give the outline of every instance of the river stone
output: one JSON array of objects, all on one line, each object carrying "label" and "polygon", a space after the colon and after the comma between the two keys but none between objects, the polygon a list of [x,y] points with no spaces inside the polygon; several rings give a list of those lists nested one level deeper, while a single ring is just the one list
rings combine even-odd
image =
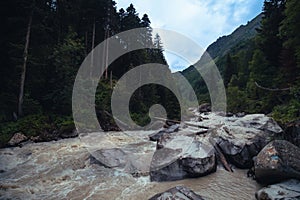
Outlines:
[{"label": "river stone", "polygon": [[167,200],[171,199],[178,200],[176,199],[185,200],[204,200],[201,196],[197,194],[188,188],[181,186],[177,186],[175,187],[170,189],[162,193],[156,195],[150,198],[149,200]]},{"label": "river stone", "polygon": [[170,127],[162,129],[163,130],[160,130],[157,132],[150,135],[149,134],[149,139],[152,141],[158,141],[163,135],[167,133],[171,133],[178,132],[178,131],[180,127],[180,125],[178,124],[173,124],[175,125],[171,125]]},{"label": "river stone", "polygon": [[256,129],[236,126],[223,126],[219,128],[212,131],[214,136],[215,135],[217,136],[213,139],[217,142],[216,143],[221,149],[230,162],[236,166],[243,169],[249,168],[253,166],[253,162],[252,158],[258,154],[264,146],[268,144],[272,140],[267,133]]},{"label": "river stone", "polygon": [[[131,174],[137,177],[142,176],[149,176],[150,164],[153,156],[153,152],[141,152],[138,148],[137,143],[135,147],[133,145],[131,149],[129,144],[127,147],[121,148],[102,149],[95,151],[91,153],[90,158],[91,164],[96,164],[104,166],[110,168],[123,171]],[[143,143],[142,143],[139,145],[148,145]]]},{"label": "river stone", "polygon": [[216,161],[214,147],[211,145],[207,145],[191,137],[186,136],[174,135],[175,136],[169,135],[166,139],[162,141],[161,148],[156,151],[153,156],[150,168],[150,177],[151,181],[155,181],[159,182],[164,181],[171,181],[178,180],[186,178],[191,178],[200,177],[211,173],[216,171]]},{"label": "river stone", "polygon": [[74,129],[72,130],[66,131],[61,133],[60,136],[60,137],[64,139],[67,138],[73,138],[78,137],[78,133],[76,129]]},{"label": "river stone", "polygon": [[292,179],[281,183],[268,186],[258,191],[255,195],[257,200],[267,200],[265,199],[272,200],[293,200],[300,199],[300,181],[298,180]]},{"label": "river stone", "polygon": [[26,142],[24,141],[28,140],[28,136],[27,138],[24,134],[20,133],[15,133],[11,139],[9,140],[8,145],[11,146],[16,146],[23,142]]},{"label": "river stone", "polygon": [[103,149],[95,151],[91,156],[91,160],[93,163],[97,163],[98,160],[98,162],[106,167],[112,168],[117,167],[124,167],[126,163],[126,153],[121,149],[117,148],[113,148],[111,149]]},{"label": "river stone", "polygon": [[258,155],[255,160],[255,175],[258,182],[270,184],[282,181],[288,179],[293,178],[300,179],[300,148],[294,145],[287,141],[283,140],[275,140],[270,143],[266,146],[263,149]]},{"label": "river stone", "polygon": [[206,113],[211,111],[211,105],[208,103],[204,103],[200,105],[198,109],[200,113]]},{"label": "river stone", "polygon": [[[254,114],[252,115],[247,115],[241,118],[227,118],[220,119],[220,116],[217,118],[219,122],[220,126],[213,125],[214,128],[211,130],[212,136],[217,144],[228,159],[231,163],[240,168],[244,169],[249,168],[253,166],[253,157],[257,155],[262,149],[266,145],[271,141],[274,136],[279,136],[283,131],[281,128],[273,119],[262,114]],[[209,120],[213,120],[215,117]],[[206,121],[206,125],[208,125]]]}]

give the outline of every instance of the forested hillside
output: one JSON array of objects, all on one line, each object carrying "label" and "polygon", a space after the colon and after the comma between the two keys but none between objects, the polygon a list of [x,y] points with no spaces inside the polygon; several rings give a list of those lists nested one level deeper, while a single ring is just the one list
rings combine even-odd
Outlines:
[{"label": "forested hillside", "polygon": [[[300,117],[300,41],[299,33],[300,27],[300,5],[299,1],[293,0],[268,0],[264,2],[263,13],[250,22],[245,26],[240,27],[230,35],[225,37],[220,38],[214,43],[208,47],[207,51],[215,62],[222,74],[225,86],[227,90],[228,106],[228,111],[232,112],[261,113],[271,114],[280,122],[285,123],[296,119]],[[193,67],[191,67],[182,72],[193,85],[198,94],[200,101],[209,101],[209,96],[203,80],[198,78],[198,75]],[[200,60],[199,63],[206,65],[205,61]]]},{"label": "forested hillside", "polygon": [[[149,18],[147,14],[140,16],[132,4],[128,8],[117,11],[116,3],[111,0],[83,0],[67,1],[45,0],[12,0],[1,2],[1,12],[3,16],[1,32],[1,51],[0,55],[1,65],[0,79],[1,83],[0,100],[0,130],[2,142],[8,140],[15,132],[21,132],[28,136],[35,136],[44,135],[44,140],[49,140],[57,138],[64,132],[73,131],[74,127],[72,119],[71,99],[74,81],[78,70],[81,64],[90,51],[106,38],[123,31],[141,27],[147,28],[147,33],[141,33],[142,40],[149,42],[158,49],[135,51],[122,56],[111,65],[100,82],[96,94],[96,111],[102,127],[106,130],[117,129],[110,114],[110,98],[113,86],[120,77],[129,70],[141,64],[150,63],[157,63],[166,64],[159,35],[153,36]],[[146,86],[134,94],[131,100],[132,116],[138,123],[144,124],[149,120],[147,115],[149,106],[157,102],[162,102],[166,107],[171,118],[178,119],[178,112],[170,107],[177,103],[167,104],[173,96],[166,88],[155,86]]]}]

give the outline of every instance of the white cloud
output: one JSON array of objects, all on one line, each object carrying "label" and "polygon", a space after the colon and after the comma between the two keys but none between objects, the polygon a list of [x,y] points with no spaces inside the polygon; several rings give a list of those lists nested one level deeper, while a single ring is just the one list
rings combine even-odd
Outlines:
[{"label": "white cloud", "polygon": [[[198,43],[201,47],[205,48],[219,37],[225,35],[229,34],[240,25],[245,23],[255,17],[261,9],[263,0],[187,0],[116,0],[118,8],[126,8],[131,3],[133,3],[140,15],[147,13],[152,23],[152,27],[157,28],[163,28],[179,32],[187,36]],[[181,63],[173,56],[166,56],[172,69],[172,63]],[[163,44],[167,40],[162,37]],[[201,55],[197,55],[199,60]],[[176,41],[172,41],[176,44]]]}]

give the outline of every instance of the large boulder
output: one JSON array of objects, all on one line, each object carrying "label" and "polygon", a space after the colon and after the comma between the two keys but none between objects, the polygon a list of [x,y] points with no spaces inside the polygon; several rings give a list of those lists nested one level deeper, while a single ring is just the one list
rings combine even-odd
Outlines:
[{"label": "large boulder", "polygon": [[253,164],[253,160],[252,158],[258,154],[264,146],[268,144],[271,140],[266,132],[261,131],[253,128],[249,128],[237,126],[228,126],[224,125],[219,128],[212,131],[213,137],[216,143],[231,163],[240,168],[250,168]]},{"label": "large boulder", "polygon": [[270,184],[282,181],[288,179],[293,178],[300,179],[300,148],[294,145],[287,141],[283,140],[275,140],[270,143],[266,146],[263,149],[258,155],[255,160],[255,165],[254,163],[255,171],[255,175],[258,182],[263,183]]},{"label": "large boulder", "polygon": [[150,198],[149,200],[168,200],[172,199],[177,200],[177,199],[184,200],[204,200],[201,196],[197,194],[188,188],[181,186],[177,186],[175,187],[170,189],[162,193],[156,195]]},{"label": "large boulder", "polygon": [[249,168],[253,166],[253,157],[257,155],[262,149],[266,145],[276,136],[279,136],[283,131],[279,125],[271,118],[261,114],[246,115],[246,116],[240,118],[232,117],[224,117],[213,114],[207,116],[210,120],[204,120],[201,125],[211,127],[211,135],[216,144],[218,145],[230,162],[240,168]]},{"label": "large boulder", "polygon": [[211,105],[208,103],[204,103],[200,105],[198,109],[198,110],[200,113],[204,113],[211,112]]},{"label": "large boulder", "polygon": [[151,142],[141,142],[139,143],[135,143],[124,145],[126,146],[111,148],[105,148],[93,151],[90,155],[90,163],[99,165],[117,170],[123,171],[137,177],[142,176],[148,176],[149,174],[150,166],[154,152],[155,148],[155,144]]},{"label": "large boulder", "polygon": [[11,139],[9,140],[8,145],[11,146],[16,146],[22,143],[23,142],[27,141],[28,139],[28,137],[21,133],[15,133]]},{"label": "large boulder", "polygon": [[292,179],[281,183],[268,186],[258,191],[255,195],[257,200],[287,200],[300,199],[300,181],[298,180]]},{"label": "large boulder", "polygon": [[200,177],[211,173],[216,171],[216,160],[214,147],[212,145],[208,145],[201,142],[192,137],[176,135],[169,135],[161,141],[160,148],[154,153],[151,164],[150,169],[150,177],[151,181],[171,181],[178,180],[186,178],[191,178]]}]

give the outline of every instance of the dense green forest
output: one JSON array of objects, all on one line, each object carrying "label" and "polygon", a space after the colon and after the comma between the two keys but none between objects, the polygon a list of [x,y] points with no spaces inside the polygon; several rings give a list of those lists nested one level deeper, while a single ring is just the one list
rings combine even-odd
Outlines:
[{"label": "dense green forest", "polygon": [[[299,35],[300,27],[300,5],[299,1],[293,0],[265,0],[262,14],[257,17],[246,25],[240,27],[229,36],[219,38],[215,43],[208,47],[207,51],[215,62],[222,74],[225,86],[227,90],[227,100],[228,111],[235,113],[239,112],[271,114],[275,119],[283,124],[300,118],[300,39]],[[197,92],[200,101],[209,101],[209,96],[205,84],[202,79],[199,79],[195,69],[191,67],[182,72],[192,84]],[[202,64],[206,64],[202,59],[198,62]]]},{"label": "dense green forest", "polygon": [[[116,3],[111,0],[79,0],[67,1],[45,0],[11,0],[1,2],[2,23],[1,40],[1,65],[0,118],[1,146],[15,133],[20,132],[28,136],[39,136],[41,141],[56,139],[66,132],[72,132],[74,128],[72,117],[72,89],[77,72],[81,64],[90,51],[106,38],[123,31],[142,27],[146,28],[147,33],[141,33],[144,42],[148,42],[157,49],[147,49],[131,52],[119,58],[111,64],[98,86],[96,97],[96,112],[102,128],[106,130],[117,130],[111,115],[110,100],[113,86],[122,75],[136,66],[147,63],[156,63],[167,64],[163,54],[163,48],[159,35],[152,36],[149,16],[145,14],[140,18],[138,13],[132,4],[127,8],[117,11]],[[145,124],[150,120],[147,114],[150,106],[159,102],[164,105],[170,118],[179,119],[179,109],[173,109],[178,103],[171,92],[166,88],[156,85],[146,85],[133,94],[130,104],[132,118],[139,124]]]}]

